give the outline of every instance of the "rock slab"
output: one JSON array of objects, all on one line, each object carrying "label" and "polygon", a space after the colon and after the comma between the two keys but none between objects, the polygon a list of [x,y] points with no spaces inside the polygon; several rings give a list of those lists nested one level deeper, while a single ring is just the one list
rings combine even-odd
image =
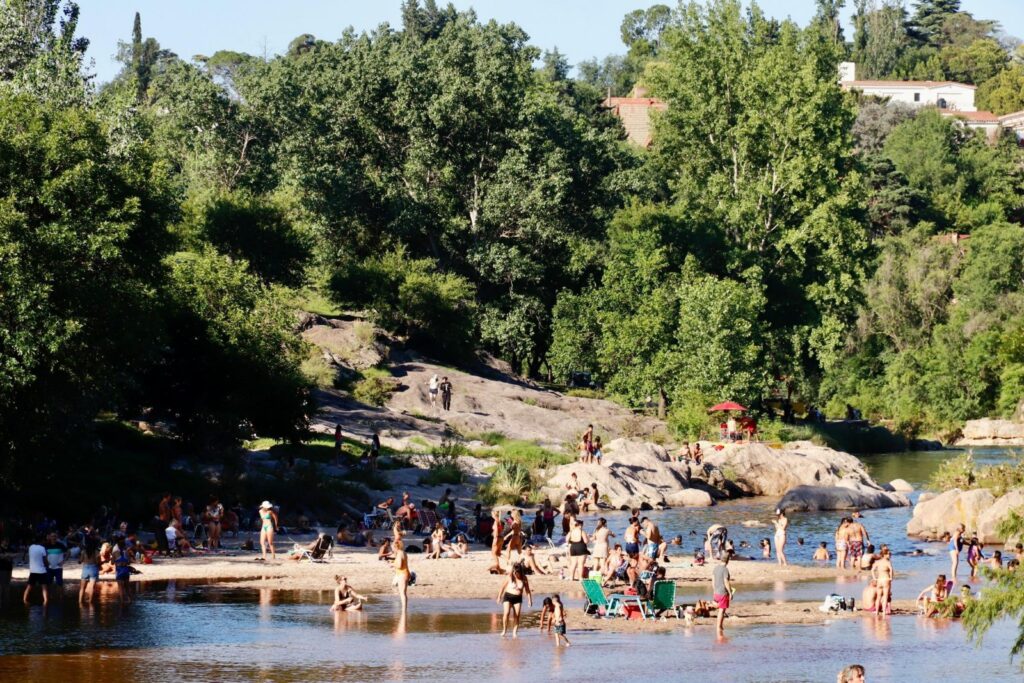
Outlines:
[{"label": "rock slab", "polygon": [[951,532],[960,524],[964,524],[968,534],[978,531],[981,517],[995,503],[995,498],[988,489],[974,489],[966,491],[954,489],[920,502],[915,506],[912,519],[907,524],[907,535],[928,539],[937,539],[945,532]]},{"label": "rock slab", "polygon": [[776,506],[787,512],[800,512],[830,510],[876,509],[894,507],[905,507],[910,505],[909,499],[901,493],[894,493],[870,488],[862,485],[850,486],[799,486],[787,492]]},{"label": "rock slab", "polygon": [[962,431],[962,437],[957,441],[957,445],[964,446],[993,446],[1024,445],[1024,423],[1008,420],[986,418],[967,421]]},{"label": "rock slab", "polygon": [[1010,545],[1021,541],[1019,537],[1004,538],[998,531],[1000,524],[1013,512],[1024,515],[1024,489],[1017,489],[1007,493],[998,499],[987,509],[983,511],[979,517],[977,530],[980,541],[985,544],[992,544],[1005,542]]}]

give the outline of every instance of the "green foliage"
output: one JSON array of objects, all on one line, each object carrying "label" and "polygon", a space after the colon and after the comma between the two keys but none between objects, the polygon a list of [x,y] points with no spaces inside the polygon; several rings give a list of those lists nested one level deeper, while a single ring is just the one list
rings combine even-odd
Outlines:
[{"label": "green foliage", "polygon": [[528,441],[505,439],[496,444],[498,447],[474,454],[477,455],[520,464],[531,470],[549,468],[574,462],[575,458],[564,453],[552,451]]},{"label": "green foliage", "polygon": [[1008,68],[1004,69],[979,85],[976,94],[976,106],[981,110],[987,110],[999,115],[1003,115],[1024,110],[1024,64],[1014,64]]},{"label": "green foliage", "polygon": [[386,369],[378,368],[371,368],[362,372],[360,378],[356,381],[351,393],[355,399],[368,405],[383,406],[390,400],[391,396],[397,389],[397,382]]},{"label": "green foliage", "polygon": [[712,398],[699,392],[687,390],[678,396],[668,416],[669,427],[678,438],[692,442],[717,435],[718,429],[718,421],[706,410],[714,404]]},{"label": "green foliage", "polygon": [[497,465],[487,481],[480,486],[477,491],[477,496],[485,505],[512,504],[518,503],[534,488],[534,480],[530,470],[526,465],[517,462],[502,460]]},{"label": "green foliage", "polygon": [[265,436],[296,438],[305,431],[312,408],[307,382],[299,367],[305,356],[302,341],[292,334],[293,315],[282,292],[265,287],[247,270],[245,262],[236,262],[208,248],[199,253],[177,253],[166,260],[169,271],[165,307],[168,321],[169,353],[148,378],[148,392],[155,405],[177,417],[179,429],[188,441],[202,443],[236,442],[253,430]]},{"label": "green foliage", "polygon": [[940,492],[958,488],[964,490],[979,488],[987,489],[998,498],[1010,491],[1024,486],[1024,460],[1019,455],[1014,462],[998,465],[978,466],[974,461],[972,452],[967,453],[944,461],[929,480],[928,488]]},{"label": "green foliage", "polygon": [[453,356],[466,352],[470,347],[473,332],[475,307],[473,286],[467,280],[456,275],[440,273],[431,259],[410,259],[403,248],[376,259],[369,259],[361,263],[348,263],[336,272],[331,285],[337,299],[356,305],[365,305],[373,310],[377,324],[394,333],[409,336],[410,342],[442,354]]},{"label": "green foliage", "polygon": [[302,362],[300,366],[300,370],[310,383],[320,389],[329,389],[334,387],[337,380],[337,371],[324,357],[322,352],[317,349],[310,349],[306,357]]},{"label": "green foliage", "polygon": [[420,477],[420,484],[434,486],[445,484],[461,484],[465,475],[459,462],[459,458],[469,454],[462,439],[456,435],[447,435],[438,446],[433,447],[428,457],[428,465],[427,472]]},{"label": "green foliage", "polygon": [[[1001,569],[997,570],[985,567],[982,572],[988,582],[977,598],[969,602],[963,614],[963,621],[970,637],[980,646],[987,631],[996,623],[1009,617],[1018,620],[1018,635],[1011,649],[1011,659],[1024,651],[1024,572],[1018,570]],[[1004,538],[1024,538],[1024,519],[1019,512],[1011,512],[1010,516],[1001,525],[999,531]]]}]

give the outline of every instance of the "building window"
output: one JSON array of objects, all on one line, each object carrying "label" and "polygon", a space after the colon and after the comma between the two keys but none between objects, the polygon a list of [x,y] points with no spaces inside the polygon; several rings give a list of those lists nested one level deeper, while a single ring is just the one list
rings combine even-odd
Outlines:
[{"label": "building window", "polygon": [[947,109],[947,103],[945,99],[943,98],[939,98],[937,102],[938,108],[943,109]]},{"label": "building window", "polygon": [[914,93],[914,102],[920,102],[921,98],[921,97],[920,93]]}]

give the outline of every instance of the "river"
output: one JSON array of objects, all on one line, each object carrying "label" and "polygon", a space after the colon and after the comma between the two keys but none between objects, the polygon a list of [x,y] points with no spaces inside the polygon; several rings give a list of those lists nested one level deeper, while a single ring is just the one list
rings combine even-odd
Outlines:
[{"label": "river", "polygon": [[[122,610],[108,593],[98,606],[81,610],[69,600],[45,610],[16,603],[0,611],[0,681],[144,681],[495,680],[592,680],[625,679],[757,681],[833,681],[841,666],[855,661],[868,667],[868,681],[1022,680],[1021,669],[1007,656],[1017,630],[1008,621],[996,625],[979,648],[968,642],[959,622],[909,617],[878,619],[868,616],[816,625],[731,627],[725,640],[716,639],[712,628],[678,629],[666,633],[624,634],[588,630],[578,597],[569,601],[571,649],[558,652],[550,641],[527,629],[517,642],[496,637],[500,625],[492,601],[413,600],[407,621],[399,618],[393,599],[375,598],[364,613],[332,615],[324,593],[195,585],[178,582],[140,584],[139,602]],[[897,598],[912,598],[949,565],[942,547],[905,538],[909,508],[866,512],[865,524],[874,539],[890,544],[896,554],[894,564],[900,575],[893,588]],[[688,532],[706,529],[712,518],[728,525],[735,542],[755,544],[768,530],[740,527],[742,520],[768,520],[775,501],[751,498],[701,510],[677,510],[653,513],[665,533],[683,535],[685,549],[697,544]],[[862,583],[850,579],[740,587],[736,600],[821,600],[828,592],[859,596]],[[880,482],[903,477],[919,488],[948,453],[931,452],[873,456],[864,460]],[[790,559],[806,565],[819,539],[830,541],[839,513],[793,514],[790,538],[806,540],[803,548],[790,544]],[[1010,456],[1005,451],[976,449],[978,461],[998,462]],[[607,515],[612,529],[621,530],[624,521],[619,513]],[[706,586],[685,589],[704,598]],[[523,627],[534,624],[537,616],[530,613]],[[908,555],[918,548],[926,555]]]}]

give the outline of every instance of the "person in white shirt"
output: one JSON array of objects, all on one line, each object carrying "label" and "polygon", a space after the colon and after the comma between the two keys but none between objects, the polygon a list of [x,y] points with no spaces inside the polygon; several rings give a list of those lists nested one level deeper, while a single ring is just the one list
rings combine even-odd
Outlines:
[{"label": "person in white shirt", "polygon": [[28,549],[29,571],[28,582],[23,597],[23,603],[29,604],[32,587],[37,585],[41,588],[44,607],[48,602],[48,589],[49,577],[46,563],[47,551],[42,543],[43,537],[37,537],[35,541]]},{"label": "person in white shirt", "polygon": [[435,372],[432,376],[429,382],[429,391],[431,406],[432,408],[436,408],[436,404],[439,388],[439,377]]}]

